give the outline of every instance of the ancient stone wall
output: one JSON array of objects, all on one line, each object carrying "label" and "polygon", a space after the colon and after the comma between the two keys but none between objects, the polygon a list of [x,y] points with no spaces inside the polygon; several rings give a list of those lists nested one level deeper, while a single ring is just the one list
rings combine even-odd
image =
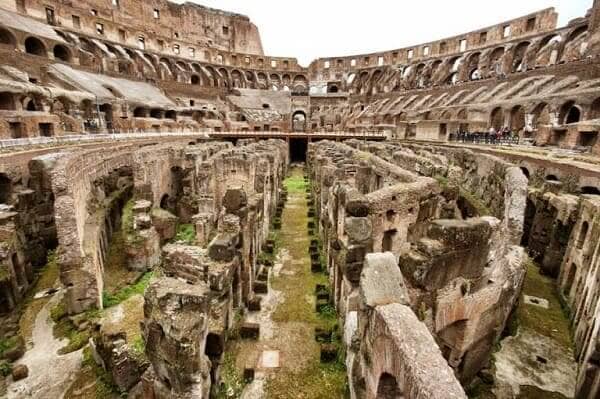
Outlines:
[{"label": "ancient stone wall", "polygon": [[[324,142],[310,146],[309,157],[321,237],[324,241],[335,301],[344,321],[355,319],[360,303],[359,289],[364,271],[366,253],[392,252],[408,291],[408,304],[442,349],[443,355],[462,381],[468,382],[488,360],[495,341],[504,327],[518,298],[524,276],[523,249],[518,246],[523,228],[527,181],[519,169],[496,158],[463,154],[463,162],[444,160],[449,156],[421,150],[415,158],[423,162],[408,162],[412,167],[407,170],[381,159],[397,159],[389,155],[398,152],[399,147],[351,142],[351,145],[369,150],[365,152],[343,144]],[[497,208],[501,219],[490,216],[491,212],[476,218],[463,215],[459,205],[461,194],[444,180],[418,176],[417,172],[444,172],[441,176],[471,180],[472,187],[478,189],[474,196],[480,193],[497,196],[499,189],[504,198]],[[491,183],[478,185],[477,165]],[[486,169],[495,175],[485,175]]]}]

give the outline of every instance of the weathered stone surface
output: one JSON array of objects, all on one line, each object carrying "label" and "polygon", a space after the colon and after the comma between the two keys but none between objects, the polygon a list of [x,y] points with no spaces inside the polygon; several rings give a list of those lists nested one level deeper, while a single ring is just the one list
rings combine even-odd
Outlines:
[{"label": "weathered stone surface", "polygon": [[178,221],[177,217],[168,211],[158,208],[153,208],[151,212],[152,223],[156,229],[160,237],[162,242],[168,241],[174,238],[177,232],[177,225]]},{"label": "weathered stone surface", "polygon": [[401,272],[392,253],[388,252],[386,253],[372,253],[366,255],[362,272],[360,279],[360,286],[361,300],[364,305],[370,308],[395,303],[406,305],[409,303],[408,295]]},{"label": "weathered stone surface", "polygon": [[199,393],[205,397],[210,389],[210,363],[204,352],[208,323],[209,288],[201,283],[192,285],[172,278],[160,278],[151,282],[146,291],[145,297],[143,331],[146,344],[146,354],[152,365],[153,372],[156,376],[156,381],[161,383],[169,391],[177,397],[195,392]]}]

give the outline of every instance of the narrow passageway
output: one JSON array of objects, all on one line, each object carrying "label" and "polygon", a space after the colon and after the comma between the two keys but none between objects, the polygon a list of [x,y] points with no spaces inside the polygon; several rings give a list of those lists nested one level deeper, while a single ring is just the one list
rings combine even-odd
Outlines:
[{"label": "narrow passageway", "polygon": [[[260,338],[256,341],[243,339],[230,342],[224,367],[225,381],[231,376],[227,363],[233,361],[244,386],[242,374],[244,369],[254,368],[254,380],[240,390],[240,397],[248,399],[267,398],[343,398],[345,394],[345,372],[342,356],[321,364],[321,344],[315,337],[316,328],[331,332],[337,324],[334,307],[322,306],[320,313],[316,312],[316,288],[318,284],[328,286],[327,275],[311,272],[311,258],[308,253],[311,240],[309,233],[309,211],[307,195],[308,184],[304,181],[302,167],[291,167],[289,176],[284,183],[288,193],[288,199],[282,214],[282,229],[275,233],[277,253],[270,275],[269,293],[264,296],[260,312],[250,312],[243,317],[245,322],[260,324]],[[230,387],[228,397],[236,397],[235,387]]]}]

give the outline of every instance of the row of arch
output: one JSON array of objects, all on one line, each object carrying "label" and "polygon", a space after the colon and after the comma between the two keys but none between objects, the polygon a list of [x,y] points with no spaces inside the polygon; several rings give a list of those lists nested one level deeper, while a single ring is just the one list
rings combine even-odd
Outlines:
[{"label": "row of arch", "polygon": [[587,50],[588,28],[585,24],[580,26],[522,41],[469,52],[441,59],[439,58],[413,64],[396,67],[385,67],[363,70],[356,73],[349,73],[343,82],[348,92],[359,94],[374,94],[386,92],[434,87],[503,76],[545,66],[574,61],[584,57]]},{"label": "row of arch", "polygon": [[[116,70],[120,73],[128,75],[142,77],[154,77],[163,80],[172,80],[199,86],[227,88],[246,88],[268,90],[280,90],[304,93],[308,91],[308,81],[306,74],[270,72],[255,70],[245,70],[234,67],[205,64],[153,54],[137,49],[133,49],[95,39],[91,40],[85,37],[65,34],[60,31],[56,31],[69,45],[59,43],[51,44],[35,36],[26,36],[22,43],[22,47],[27,54],[43,57],[48,57],[50,48],[55,59],[65,62],[74,62],[74,50],[79,51],[79,63],[83,66],[103,68],[100,58],[106,58],[113,61]],[[0,45],[16,48],[19,46],[17,35],[7,28],[0,26]]]}]

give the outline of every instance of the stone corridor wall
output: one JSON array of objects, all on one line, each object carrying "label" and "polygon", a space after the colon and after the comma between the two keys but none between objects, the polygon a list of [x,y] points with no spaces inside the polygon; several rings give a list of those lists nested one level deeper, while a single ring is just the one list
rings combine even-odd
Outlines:
[{"label": "stone corridor wall", "polygon": [[[467,160],[443,163],[445,155],[423,151],[413,158],[420,157],[421,162],[398,162],[399,166],[383,159],[399,160],[400,148],[393,144],[374,144],[319,142],[310,146],[308,158],[321,236],[324,244],[336,305],[346,325],[345,333],[346,339],[356,357],[349,361],[349,380],[358,387],[364,385],[369,371],[358,366],[363,343],[369,342],[368,337],[352,338],[361,329],[360,314],[366,254],[390,253],[406,287],[406,305],[411,307],[419,326],[424,326],[440,348],[443,356],[462,382],[467,382],[487,363],[495,341],[499,337],[518,298],[524,276],[523,249],[518,245],[523,228],[527,181],[520,170],[497,159],[470,155]],[[471,216],[465,216],[460,203],[463,196],[458,188],[459,179],[470,179],[476,187],[478,165],[496,174],[487,177],[490,196],[503,192],[496,208],[499,218],[492,216],[492,210]],[[419,389],[405,383],[403,390]],[[403,159],[411,149],[403,149]],[[368,377],[377,380],[382,375]],[[414,165],[404,170],[403,165]]]}]

